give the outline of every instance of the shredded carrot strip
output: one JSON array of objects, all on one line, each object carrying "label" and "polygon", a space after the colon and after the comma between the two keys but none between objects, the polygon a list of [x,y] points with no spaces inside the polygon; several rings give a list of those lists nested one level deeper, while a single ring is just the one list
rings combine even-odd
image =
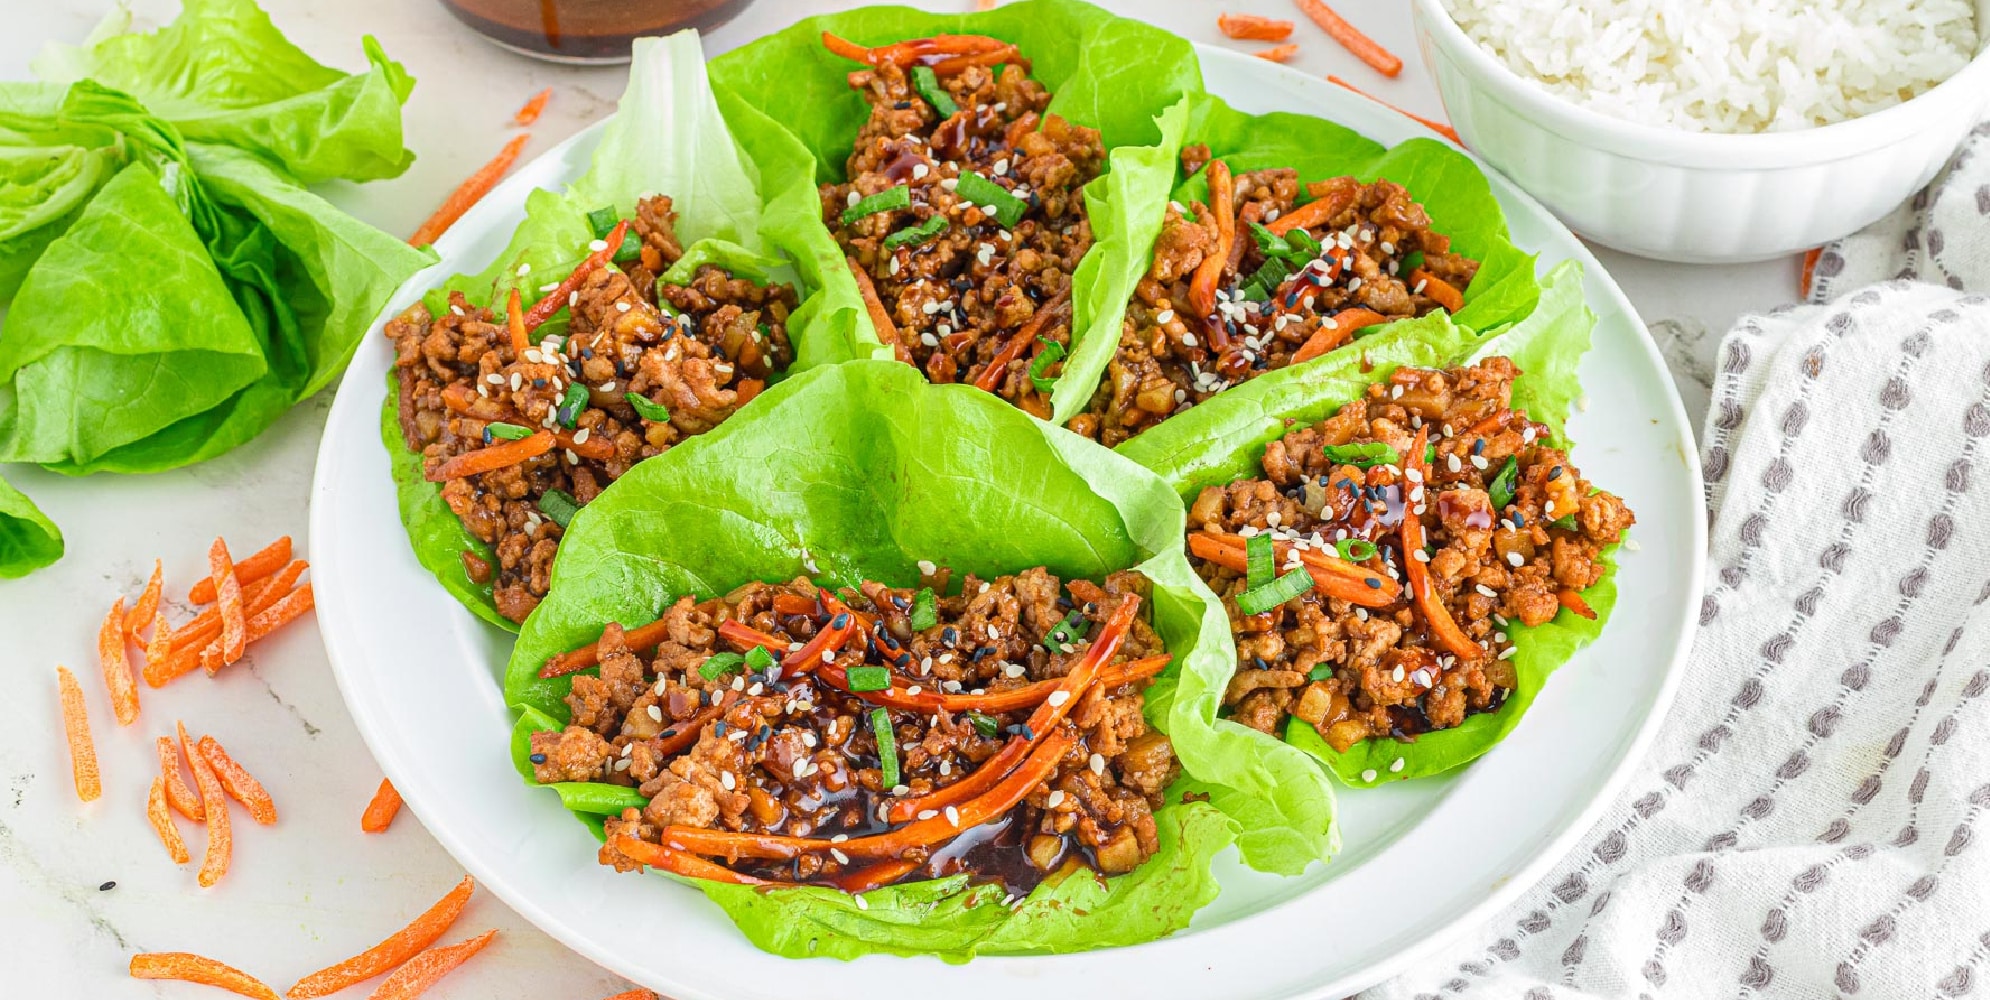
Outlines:
[{"label": "shredded carrot strip", "polygon": [[513,125],[521,127],[530,127],[539,119],[554,91],[549,86],[536,94],[521,106],[512,119]]},{"label": "shredded carrot strip", "polygon": [[1068,287],[1037,309],[1028,321],[1016,331],[976,379],[974,385],[984,391],[994,392],[1001,384],[1011,362],[1021,357],[1024,350],[1035,341],[1044,327],[1052,320],[1069,312],[1070,295]]},{"label": "shredded carrot strip", "polygon": [[384,973],[403,964],[439,939],[457,920],[473,893],[475,882],[466,875],[458,885],[412,922],[364,952],[304,977],[285,994],[286,1000],[309,1000],[331,994]]},{"label": "shredded carrot strip", "polygon": [[1027,69],[1030,61],[1023,58],[1018,47],[1013,44],[1007,44],[1000,48],[978,53],[962,55],[931,62],[930,67],[937,75],[944,76],[958,73],[970,66],[992,66],[1004,63],[1015,63]]},{"label": "shredded carrot strip", "polygon": [[[311,611],[314,606],[314,594],[312,584],[306,583],[254,615],[246,626],[246,642],[253,643],[267,637],[271,633]],[[200,661],[210,676],[216,674],[225,664],[220,658],[216,647],[211,645],[202,651]]]},{"label": "shredded carrot strip", "polygon": [[522,359],[526,351],[530,348],[529,335],[525,327],[521,295],[519,290],[515,287],[509,291],[507,303],[507,328],[515,359]]},{"label": "shredded carrot strip", "polygon": [[412,1000],[486,947],[498,932],[494,929],[454,945],[427,949],[397,968],[374,992],[368,1000]]},{"label": "shredded carrot strip", "polygon": [[176,980],[215,987],[258,1000],[278,1000],[278,995],[268,986],[248,974],[218,961],[190,953],[170,952],[136,954],[130,959],[129,974],[132,978]]},{"label": "shredded carrot strip", "polygon": [[816,613],[818,603],[813,599],[790,593],[782,593],[774,596],[771,603],[773,610],[780,614],[797,615],[808,615]]},{"label": "shredded carrot strip", "polygon": [[1281,63],[1286,62],[1298,53],[1300,47],[1295,43],[1288,43],[1260,50],[1252,54],[1256,57],[1270,62]]},{"label": "shredded carrot strip", "polygon": [[1823,247],[1816,247],[1803,254],[1800,278],[1800,297],[1806,300],[1810,298],[1816,266],[1821,256]]},{"label": "shredded carrot strip", "polygon": [[[444,405],[451,410],[487,423],[500,421],[524,426],[531,422],[522,419],[509,405],[490,398],[477,396],[474,392],[457,383],[442,389],[441,396]],[[605,460],[615,455],[615,445],[606,435],[591,435],[584,441],[576,440],[577,430],[563,427],[545,428],[552,435],[559,447],[574,451],[577,455],[594,460]]]},{"label": "shredded carrot strip", "polygon": [[592,272],[609,263],[627,236],[631,222],[626,218],[620,220],[603,241],[602,249],[590,253],[567,278],[563,279],[552,291],[536,302],[525,314],[525,324],[528,332],[535,329],[563,308],[567,307],[580,286]]},{"label": "shredded carrot strip", "polygon": [[846,263],[858,287],[868,315],[880,342],[892,347],[896,360],[909,364],[913,363],[913,358],[880,298],[871,277],[865,268],[853,257],[846,257]]},{"label": "shredded carrot strip", "polygon": [[1366,308],[1353,308],[1336,314],[1310,337],[1293,356],[1291,364],[1300,364],[1322,355],[1352,340],[1355,332],[1364,327],[1389,322],[1387,317]]},{"label": "shredded carrot strip", "polygon": [[620,833],[610,838],[610,846],[638,863],[686,877],[742,885],[773,885],[777,883],[736,872],[717,864],[705,860],[685,851],[644,841]]},{"label": "shredded carrot strip", "polygon": [[[1400,585],[1384,576],[1318,551],[1304,551],[1300,562],[1314,579],[1314,591],[1364,607],[1379,608],[1397,604],[1401,594]],[[1187,538],[1191,555],[1239,573],[1248,572],[1247,551],[1240,537],[1208,532],[1195,532]],[[1275,541],[1275,555],[1282,566],[1287,546]],[[1376,581],[1376,586],[1369,586],[1369,580]]]},{"label": "shredded carrot strip", "polygon": [[[599,664],[598,641],[572,651],[549,658],[539,672],[539,678],[549,679],[580,671]],[[645,650],[655,647],[667,635],[667,625],[663,618],[637,628],[625,631],[625,642],[630,650]]]},{"label": "shredded carrot strip", "polygon": [[161,775],[167,800],[178,813],[194,822],[204,822],[204,806],[197,794],[185,784],[181,772],[181,756],[177,745],[171,737],[162,736],[157,738],[156,743]]},{"label": "shredded carrot strip", "polygon": [[132,675],[127,648],[126,615],[123,598],[118,598],[100,626],[98,649],[102,674],[118,725],[128,725],[136,721],[139,711],[138,695]]},{"label": "shredded carrot strip", "polygon": [[87,711],[80,686],[67,667],[58,666],[58,687],[66,740],[71,758],[73,782],[79,799],[84,802],[94,801],[101,796],[101,780],[96,753],[88,726]]},{"label": "shredded carrot strip", "polygon": [[1463,294],[1452,285],[1422,268],[1418,268],[1411,271],[1409,276],[1412,287],[1422,282],[1422,294],[1435,301],[1449,312],[1456,313],[1464,308]]},{"label": "shredded carrot strip", "polygon": [[542,430],[523,438],[511,440],[454,456],[436,465],[425,477],[430,481],[439,483],[513,466],[548,453],[556,446],[556,438],[552,433]]},{"label": "shredded carrot strip", "polygon": [[1400,74],[1403,64],[1402,60],[1350,24],[1320,0],[1296,0],[1298,8],[1331,37],[1354,55],[1382,74],[1392,78]]},{"label": "shredded carrot strip", "polygon": [[[1426,563],[1416,557],[1425,544],[1421,517],[1412,509],[1404,513],[1401,529],[1402,548],[1411,597],[1437,644],[1468,663],[1478,660],[1484,651],[1461,631],[1432,585]],[[1419,429],[1413,441],[1410,455],[1405,457],[1406,467],[1418,472],[1416,482],[1429,483],[1428,470],[1424,455],[1429,429],[1426,425]]]},{"label": "shredded carrot strip", "polygon": [[155,559],[155,568],[145,588],[137,601],[129,611],[123,624],[124,631],[136,640],[139,631],[146,626],[152,624],[158,613],[163,584],[162,569],[162,562]]},{"label": "shredded carrot strip", "polygon": [[212,769],[194,745],[190,745],[183,724],[179,724],[181,751],[186,755],[202,799],[207,840],[203,861],[197,880],[202,887],[213,887],[226,873],[232,857],[232,829],[229,813],[224,800],[225,793]]},{"label": "shredded carrot strip", "polygon": [[1563,589],[1557,592],[1558,603],[1563,607],[1582,618],[1593,620],[1597,619],[1597,614],[1577,591],[1570,589]]},{"label": "shredded carrot strip", "polygon": [[1369,99],[1419,123],[1460,146],[1465,145],[1458,133],[1447,124],[1417,115],[1365,91],[1344,79],[1331,74],[1327,76],[1328,81]]},{"label": "shredded carrot strip", "polygon": [[220,648],[223,659],[231,663],[240,658],[246,645],[245,630],[246,623],[241,585],[234,573],[232,560],[224,539],[216,538],[209,551],[210,575],[215,584],[221,624]]},{"label": "shredded carrot strip", "polygon": [[745,406],[765,390],[765,382],[762,380],[749,378],[740,380],[736,387],[736,401],[739,406]]},{"label": "shredded carrot strip", "polygon": [[[1019,710],[1041,703],[1055,690],[1058,682],[1052,679],[980,695],[943,693],[923,690],[915,695],[900,686],[875,691],[853,692],[848,690],[847,672],[841,665],[825,664],[817,670],[823,680],[830,685],[874,704],[910,711],[975,711],[990,714]],[[1101,675],[1099,683],[1104,687],[1113,687],[1158,675],[1171,661],[1171,653],[1109,667]]]},{"label": "shredded carrot strip", "polygon": [[[283,569],[291,562],[293,543],[291,536],[283,536],[261,550],[235,563],[235,575],[244,588],[253,582],[267,577]],[[196,604],[208,604],[214,602],[216,595],[214,581],[209,577],[198,581],[189,592],[189,602]]]},{"label": "shredded carrot strip", "polygon": [[190,861],[190,854],[172,818],[172,811],[168,804],[164,779],[155,775],[150,786],[147,801],[147,819],[175,864],[184,864]]},{"label": "shredded carrot strip", "polygon": [[844,39],[825,30],[822,34],[822,43],[831,52],[848,60],[870,63],[871,54],[869,49]]},{"label": "shredded carrot strip", "polygon": [[1294,22],[1257,15],[1223,13],[1217,19],[1218,27],[1222,34],[1231,39],[1279,42],[1289,37],[1294,28]]},{"label": "shredded carrot strip", "polygon": [[[218,608],[210,608],[177,632],[171,633],[167,655],[155,655],[157,642],[148,645],[147,662],[143,675],[148,685],[157,688],[200,666],[202,653],[215,642],[221,631]],[[295,560],[275,577],[266,577],[246,586],[243,595],[246,614],[252,617],[266,609],[287,593],[308,566],[304,560]]]},{"label": "shredded carrot strip", "polygon": [[500,152],[463,182],[417,230],[407,241],[417,246],[433,243],[499,182],[519,156],[530,137],[530,133],[522,133],[510,139]]},{"label": "shredded carrot strip", "polygon": [[173,630],[167,625],[164,614],[160,612],[155,614],[151,637],[147,640],[143,654],[145,665],[142,671],[149,685],[157,687],[152,680],[155,663],[164,664],[173,654]]},{"label": "shredded carrot strip", "polygon": [[1220,351],[1228,346],[1228,337],[1221,318],[1215,314],[1215,296],[1223,273],[1228,267],[1232,248],[1236,241],[1236,230],[1233,179],[1225,161],[1212,159],[1205,168],[1209,195],[1208,204],[1217,227],[1218,244],[1201,263],[1191,277],[1189,297],[1197,319],[1205,324],[1211,347]]},{"label": "shredded carrot strip", "polygon": [[838,888],[853,894],[865,892],[895,882],[921,867],[921,862],[900,859],[881,862],[834,877],[829,881]]},{"label": "shredded carrot strip", "polygon": [[1350,206],[1357,192],[1354,186],[1342,184],[1334,187],[1330,190],[1322,189],[1325,193],[1281,216],[1267,225],[1267,229],[1277,235],[1284,235],[1295,229],[1308,228],[1325,224]]},{"label": "shredded carrot strip", "polygon": [[636,988],[603,999],[606,1000],[664,1000],[658,994],[646,989]]},{"label": "shredded carrot strip", "polygon": [[383,778],[375,794],[363,812],[361,826],[363,833],[380,833],[387,830],[402,807],[402,799],[390,780]]},{"label": "shredded carrot strip", "polygon": [[210,735],[203,735],[196,743],[196,748],[215,775],[223,791],[247,808],[255,822],[262,825],[273,825],[277,820],[277,813],[273,800],[262,784],[228,754],[225,748]]}]

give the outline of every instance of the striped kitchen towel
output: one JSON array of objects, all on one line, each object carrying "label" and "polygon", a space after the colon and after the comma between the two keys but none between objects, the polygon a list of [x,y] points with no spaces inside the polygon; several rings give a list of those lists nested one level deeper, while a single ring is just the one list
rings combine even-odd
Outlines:
[{"label": "striped kitchen towel", "polygon": [[[1699,632],[1675,708],[1625,796],[1569,857],[1512,908],[1438,959],[1365,995],[1380,1000],[1439,998],[1990,998],[1990,298],[1990,185],[1990,137],[1975,164],[1964,162],[1908,216],[1914,239],[1894,238],[1906,263],[1841,259],[1828,278],[1906,271],[1928,281],[1893,280],[1742,322],[1724,341],[1702,440],[1711,547]],[[1846,240],[1836,251],[1876,259],[1885,238]],[[1966,168],[1987,175],[1954,188]]]}]

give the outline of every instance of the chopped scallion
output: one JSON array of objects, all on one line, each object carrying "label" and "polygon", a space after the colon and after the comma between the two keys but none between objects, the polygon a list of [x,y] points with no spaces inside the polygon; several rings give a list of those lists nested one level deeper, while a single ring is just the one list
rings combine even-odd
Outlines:
[{"label": "chopped scallion", "polygon": [[1333,666],[1324,663],[1314,667],[1307,674],[1309,681],[1318,681],[1328,679],[1334,676]]},{"label": "chopped scallion", "polygon": [[505,422],[493,422],[487,425],[487,431],[490,437],[508,440],[518,440],[529,436],[533,432],[528,428]]},{"label": "chopped scallion", "polygon": [[570,494],[564,491],[553,489],[543,494],[538,501],[538,507],[548,518],[563,529],[567,528],[580,508],[579,502]]},{"label": "chopped scallion", "polygon": [[1029,207],[1027,202],[1018,198],[999,185],[976,173],[966,172],[959,176],[955,192],[959,197],[984,208],[993,209],[995,217],[1006,228],[1013,228],[1020,220]]},{"label": "chopped scallion", "polygon": [[1550,523],[1550,527],[1562,530],[1571,531],[1579,530],[1576,515],[1572,513],[1553,519]]},{"label": "chopped scallion", "polygon": [[844,210],[840,220],[846,225],[873,214],[907,208],[911,203],[909,186],[901,184],[861,199]]},{"label": "chopped scallion", "polygon": [[870,714],[871,724],[878,750],[881,772],[881,786],[887,789],[897,786],[900,782],[900,769],[895,743],[895,734],[887,709],[878,706]]},{"label": "chopped scallion", "polygon": [[993,717],[977,712],[968,712],[968,719],[980,735],[986,738],[993,738],[1000,730],[1000,722]]},{"label": "chopped scallion", "polygon": [[866,692],[890,689],[890,673],[886,668],[877,666],[858,666],[849,668],[846,675],[849,688],[852,692]]},{"label": "chopped scallion", "polygon": [[1311,575],[1305,568],[1291,571],[1267,584],[1247,590],[1237,596],[1236,601],[1239,611],[1247,615],[1255,615],[1270,611],[1310,590],[1314,584]]},{"label": "chopped scallion", "polygon": [[1045,376],[1044,372],[1051,366],[1063,360],[1066,355],[1065,348],[1061,343],[1039,336],[1038,341],[1044,345],[1042,350],[1031,362],[1029,368],[1029,376],[1039,392],[1048,393],[1053,391],[1057,380],[1056,376]]},{"label": "chopped scallion", "polygon": [[578,416],[585,407],[589,397],[589,393],[586,385],[576,382],[569,385],[556,411],[556,418],[561,425],[568,428],[575,427]]},{"label": "chopped scallion", "polygon": [[763,646],[756,645],[747,651],[744,657],[744,663],[753,672],[764,672],[776,666],[776,662],[771,652]]},{"label": "chopped scallion", "polygon": [[1335,541],[1335,548],[1342,559],[1353,562],[1364,562],[1375,557],[1378,553],[1377,547],[1370,540],[1359,538],[1348,538]]},{"label": "chopped scallion", "polygon": [[1042,644],[1046,649],[1053,653],[1065,652],[1063,645],[1073,645],[1085,639],[1091,625],[1082,610],[1073,609],[1063,620],[1046,634]]},{"label": "chopped scallion", "polygon": [[892,233],[885,238],[883,246],[887,249],[896,249],[901,247],[921,245],[943,233],[949,227],[945,216],[934,215],[916,225],[907,227]]},{"label": "chopped scallion", "polygon": [[596,239],[604,239],[614,228],[619,221],[619,214],[613,207],[602,207],[587,214],[588,223]]},{"label": "chopped scallion", "polygon": [[1331,445],[1323,447],[1323,454],[1330,461],[1340,464],[1348,464],[1363,468],[1387,464],[1397,464],[1401,461],[1399,453],[1384,442],[1367,442],[1338,445]]},{"label": "chopped scallion", "polygon": [[915,596],[913,607],[909,616],[910,627],[915,631],[923,631],[931,628],[938,624],[937,600],[935,592],[930,588],[921,588]]},{"label": "chopped scallion", "polygon": [[707,680],[713,680],[739,669],[746,660],[742,655],[728,651],[722,651],[711,655],[699,668],[700,676]]},{"label": "chopped scallion", "polygon": [[914,88],[934,109],[942,118],[957,113],[958,107],[946,89],[940,84],[934,71],[929,66],[915,66],[910,73]]},{"label": "chopped scallion", "polygon": [[612,259],[617,263],[621,263],[636,259],[640,256],[640,251],[643,245],[643,239],[632,229],[626,232],[621,245],[617,247]]},{"label": "chopped scallion", "polygon": [[1489,497],[1494,511],[1500,511],[1513,502],[1515,496],[1518,466],[1517,457],[1510,455],[1488,488]]},{"label": "chopped scallion", "polygon": [[1247,566],[1247,586],[1253,590],[1275,580],[1276,571],[1273,539],[1267,534],[1260,533],[1249,538],[1246,544]]},{"label": "chopped scallion", "polygon": [[625,398],[636,411],[641,418],[653,422],[660,423],[667,422],[670,418],[670,413],[667,408],[650,400],[638,393],[632,391],[625,393]]}]

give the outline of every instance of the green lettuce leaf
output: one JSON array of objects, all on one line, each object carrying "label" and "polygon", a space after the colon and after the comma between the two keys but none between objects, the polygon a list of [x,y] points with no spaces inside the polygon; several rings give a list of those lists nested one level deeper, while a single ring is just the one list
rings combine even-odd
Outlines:
[{"label": "green lettuce leaf", "polygon": [[1064,577],[1096,578],[1133,566],[1151,579],[1153,624],[1177,659],[1147,702],[1148,719],[1171,736],[1194,788],[1213,793],[1208,805],[1173,802],[1159,816],[1168,846],[1136,874],[1104,881],[1081,875],[1041,888],[1013,912],[956,880],[876,890],[862,912],[840,894],[801,889],[759,894],[701,885],[761,947],[789,956],[934,953],[953,961],[981,953],[1069,950],[1153,939],[1178,929],[1213,892],[1206,859],[1235,836],[1245,861],[1270,870],[1290,871],[1331,852],[1332,795],[1322,772],[1289,747],[1232,724],[1215,725],[1193,692],[1221,686],[1230,669],[1224,613],[1182,555],[1183,509],[1170,487],[1127,461],[968,386],[929,386],[917,370],[894,362],[862,360],[810,370],[771,388],[752,410],[630,471],[575,517],[554,566],[552,591],[526,623],[507,670],[504,695],[517,709],[564,721],[570,678],[541,680],[536,671],[548,656],[593,641],[607,621],[644,624],[680,595],[715,596],[749,580],[783,580],[804,574],[839,583],[914,581],[922,558],[987,577],[1041,565]]},{"label": "green lettuce leaf", "polygon": [[470,533],[444,500],[438,487],[425,478],[422,454],[407,449],[398,418],[398,382],[393,371],[388,372],[387,401],[381,416],[381,439],[390,459],[400,517],[418,560],[446,590],[476,616],[505,630],[515,631],[517,626],[497,611],[490,582],[480,584],[471,579],[461,557],[467,551],[495,567],[495,556],[490,547]]},{"label": "green lettuce leaf", "polygon": [[[1122,308],[1146,263],[1161,220],[1157,208],[1173,175],[1182,119],[1162,115],[1185,95],[1202,92],[1199,64],[1188,41],[1145,23],[1112,15],[1079,0],[1025,0],[978,14],[940,14],[899,7],[873,7],[807,19],[712,61],[712,79],[732,128],[760,164],[768,206],[766,237],[802,263],[805,278],[822,293],[817,320],[848,341],[852,355],[888,358],[892,353],[879,342],[834,238],[823,223],[817,185],[841,180],[857,133],[868,117],[869,105],[845,80],[856,65],[825,50],[820,39],[824,30],[866,46],[947,33],[987,34],[1016,43],[1032,64],[1032,76],[1054,93],[1049,111],[1099,131],[1109,151],[1107,172],[1084,190],[1096,244],[1073,278],[1076,331],[1111,328],[1115,341]],[[1079,412],[1097,381],[1096,372],[1089,385],[1060,386],[1052,401],[1057,422]]]},{"label": "green lettuce leaf", "polygon": [[31,500],[0,478],[0,578],[17,578],[57,561],[63,554],[64,542],[58,527],[40,511]]}]

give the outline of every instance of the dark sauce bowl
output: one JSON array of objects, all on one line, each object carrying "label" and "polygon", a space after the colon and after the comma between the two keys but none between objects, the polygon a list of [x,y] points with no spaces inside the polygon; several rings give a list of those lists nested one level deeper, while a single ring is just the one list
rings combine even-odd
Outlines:
[{"label": "dark sauce bowl", "polygon": [[632,40],[638,37],[669,34],[688,27],[708,32],[728,21],[751,4],[751,0],[440,0],[457,19],[501,47],[531,57],[563,63],[604,65],[628,62]]}]

